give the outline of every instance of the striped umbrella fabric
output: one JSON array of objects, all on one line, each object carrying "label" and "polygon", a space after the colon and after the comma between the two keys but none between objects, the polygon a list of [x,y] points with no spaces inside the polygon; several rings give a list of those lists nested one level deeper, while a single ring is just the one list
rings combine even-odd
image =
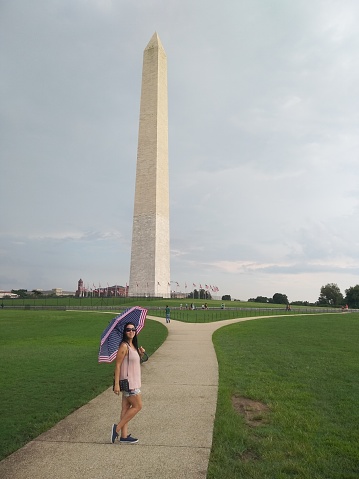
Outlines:
[{"label": "striped umbrella fabric", "polygon": [[118,349],[123,337],[124,328],[127,323],[134,324],[138,333],[143,329],[145,320],[148,310],[138,306],[135,306],[124,311],[124,312],[112,319],[108,326],[102,333],[98,358],[98,363],[111,363],[116,357]]}]

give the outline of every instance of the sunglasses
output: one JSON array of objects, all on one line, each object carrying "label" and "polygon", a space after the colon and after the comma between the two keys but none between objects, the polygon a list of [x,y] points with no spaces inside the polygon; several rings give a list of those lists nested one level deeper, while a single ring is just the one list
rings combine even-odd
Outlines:
[{"label": "sunglasses", "polygon": [[136,332],[136,329],[134,328],[126,328],[125,331],[128,332]]}]

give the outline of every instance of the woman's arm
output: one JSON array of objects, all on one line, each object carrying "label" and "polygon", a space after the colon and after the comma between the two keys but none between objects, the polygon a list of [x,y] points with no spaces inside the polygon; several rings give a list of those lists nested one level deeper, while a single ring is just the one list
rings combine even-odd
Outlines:
[{"label": "woman's arm", "polygon": [[119,384],[120,375],[120,371],[121,365],[125,357],[128,353],[128,348],[126,344],[125,343],[121,343],[119,348],[117,354],[115,362],[114,379],[114,393],[118,395],[119,395],[120,391]]}]

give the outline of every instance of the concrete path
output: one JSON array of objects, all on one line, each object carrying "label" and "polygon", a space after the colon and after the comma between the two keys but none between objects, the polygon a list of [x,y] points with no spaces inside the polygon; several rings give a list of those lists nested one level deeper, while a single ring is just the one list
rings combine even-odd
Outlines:
[{"label": "concrete path", "polygon": [[[253,317],[201,324],[172,321],[168,324],[169,334],[165,342],[142,367],[142,383],[143,409],[129,424],[129,432],[140,440],[138,444],[132,445],[110,444],[110,432],[112,424],[119,421],[122,400],[109,389],[7,458],[0,462],[0,477],[4,479],[70,479],[74,478],[95,479],[122,477],[132,478],[189,479],[205,478],[210,454],[217,398],[218,374],[217,360],[212,342],[212,335],[215,330],[226,325],[257,318]],[[165,319],[147,316],[164,324]]]}]

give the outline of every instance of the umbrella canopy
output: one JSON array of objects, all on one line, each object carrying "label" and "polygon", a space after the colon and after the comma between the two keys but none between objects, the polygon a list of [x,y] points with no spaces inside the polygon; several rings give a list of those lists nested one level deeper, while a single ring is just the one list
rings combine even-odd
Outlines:
[{"label": "umbrella canopy", "polygon": [[118,349],[123,337],[124,328],[127,323],[133,324],[136,328],[138,334],[144,326],[145,319],[147,314],[147,310],[138,306],[135,306],[124,311],[124,312],[112,319],[108,326],[102,333],[98,361],[99,363],[104,362],[110,363],[115,359]]}]

